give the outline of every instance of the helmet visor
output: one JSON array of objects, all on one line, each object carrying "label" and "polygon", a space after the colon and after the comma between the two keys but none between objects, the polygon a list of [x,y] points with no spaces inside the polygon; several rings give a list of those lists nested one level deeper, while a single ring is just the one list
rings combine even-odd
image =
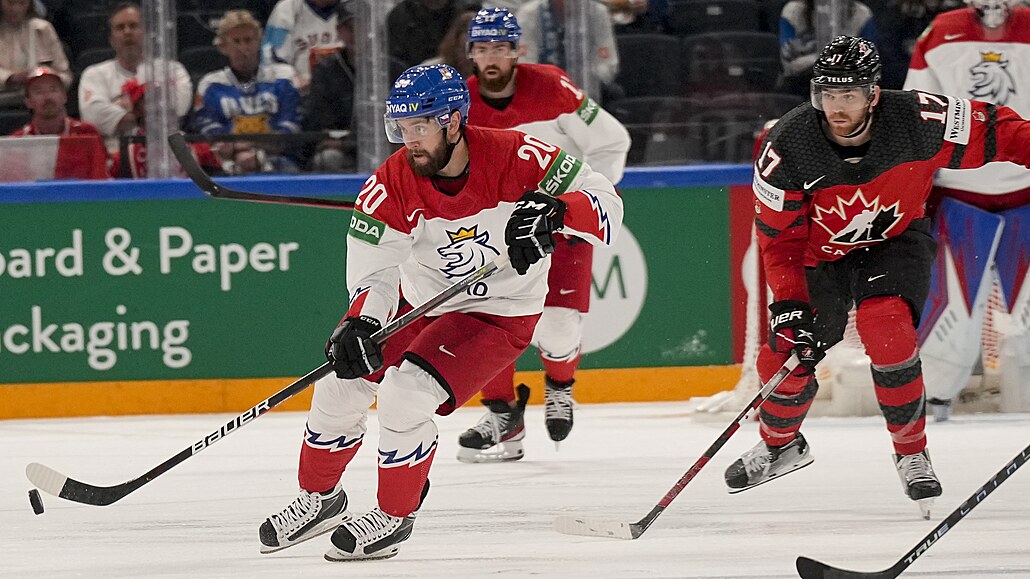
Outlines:
[{"label": "helmet visor", "polygon": [[469,43],[468,56],[471,59],[495,58],[498,59],[513,59],[518,57],[517,51],[510,42],[485,42],[478,41]]},{"label": "helmet visor", "polygon": [[820,111],[841,112],[848,112],[860,110],[866,108],[872,99],[875,84],[868,84],[848,86],[835,86],[823,84],[818,84],[813,80],[811,84],[811,101],[814,108]]},{"label": "helmet visor", "polygon": [[392,118],[388,115],[384,116],[385,128],[389,143],[407,143],[419,141],[432,136],[441,131],[450,121],[450,114],[446,111],[432,116]]}]

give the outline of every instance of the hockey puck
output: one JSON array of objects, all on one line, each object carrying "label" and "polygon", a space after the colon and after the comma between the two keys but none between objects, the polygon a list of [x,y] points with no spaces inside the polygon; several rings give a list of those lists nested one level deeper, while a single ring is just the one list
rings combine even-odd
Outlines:
[{"label": "hockey puck", "polygon": [[37,515],[43,514],[44,508],[40,494],[37,489],[32,489],[28,491],[29,500],[34,513]]}]

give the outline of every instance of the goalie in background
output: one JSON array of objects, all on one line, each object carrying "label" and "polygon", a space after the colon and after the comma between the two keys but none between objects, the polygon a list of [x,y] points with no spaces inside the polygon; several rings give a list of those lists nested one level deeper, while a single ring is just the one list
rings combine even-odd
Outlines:
[{"label": "goalie in background", "polygon": [[[447,415],[473,397],[492,377],[514,362],[529,344],[547,294],[547,277],[556,231],[579,236],[591,244],[611,245],[621,225],[622,203],[611,182],[562,150],[523,133],[465,126],[471,100],[466,82],[454,68],[444,65],[411,67],[396,80],[386,103],[385,128],[390,141],[405,144],[370,176],[356,199],[347,238],[348,311],[326,345],[326,355],[337,375],[317,381],[300,454],[298,498],[265,521],[258,530],[263,552],[277,551],[332,530],[332,546],[325,556],[330,561],[391,558],[412,532],[415,516],[429,490],[429,473],[439,441],[434,415]],[[375,400],[378,412],[378,502],[370,512],[354,516],[347,512],[348,497],[339,481],[364,441],[368,409]],[[506,251],[512,267],[504,266],[380,344],[373,337],[385,324],[496,259]],[[571,170],[561,178],[554,175],[565,162]],[[599,214],[609,216],[602,226]]]},{"label": "goalie in background", "polygon": [[827,348],[843,339],[850,308],[857,306],[856,327],[871,364],[875,393],[894,446],[894,463],[906,495],[917,502],[927,518],[931,500],[941,494],[941,486],[930,462],[925,431],[925,392],[915,328],[929,291],[931,266],[937,250],[924,209],[936,170],[976,168],[996,159],[1030,166],[1030,123],[1007,107],[928,93],[880,89],[881,63],[875,45],[863,38],[840,36],[825,47],[814,65],[810,103],[803,104],[781,117],[761,145],[754,175],[756,222],[765,275],[772,292],[770,338],[759,354],[757,368],[762,382],[767,381],[794,352],[803,363],[760,408],[760,442],[729,467],[725,476],[730,492],[740,492],[813,463],[813,457],[800,429],[818,388],[813,371]]},{"label": "goalie in background", "polygon": [[[966,386],[980,356],[988,302],[996,276],[1000,281],[1004,311],[994,311],[993,330],[1003,335],[997,361],[984,356],[985,366],[994,363],[1001,367],[1002,410],[1030,411],[1030,361],[1030,284],[1027,276],[1030,260],[1030,170],[1012,163],[996,162],[971,171],[939,170],[928,204],[928,213],[934,217],[934,235],[941,247],[932,271],[931,289],[918,332],[929,406],[938,422],[948,419],[952,402]],[[969,6],[938,15],[917,42],[904,88],[977,99],[1009,107],[1024,117],[1030,115],[1030,37],[1030,9],[1008,0],[971,0]]]}]

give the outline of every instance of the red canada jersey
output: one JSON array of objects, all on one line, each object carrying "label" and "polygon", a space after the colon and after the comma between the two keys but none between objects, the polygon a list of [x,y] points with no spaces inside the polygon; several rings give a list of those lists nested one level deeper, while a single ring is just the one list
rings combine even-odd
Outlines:
[{"label": "red canada jersey", "polygon": [[[348,234],[347,281],[351,302],[348,315],[367,315],[384,322],[395,314],[399,288],[408,302],[418,305],[507,251],[504,230],[515,204],[526,191],[539,190],[561,198],[567,205],[562,233],[578,236],[595,245],[611,245],[621,224],[622,203],[610,181],[575,157],[554,146],[517,131],[466,127],[465,135],[470,157],[467,179],[461,191],[451,196],[438,190],[431,179],[412,172],[403,147],[370,176],[356,199]],[[505,268],[434,310],[435,315],[451,311],[476,312],[505,316],[533,315],[542,312],[550,262],[547,258],[530,267],[526,275],[518,275],[512,267]]]},{"label": "red canada jersey", "polygon": [[776,300],[790,299],[809,300],[804,267],[835,260],[853,251],[901,234],[913,219],[924,217],[924,206],[938,168],[971,169],[992,161],[1008,161],[1030,167],[1030,124],[1008,107],[921,92],[883,90],[872,121],[872,139],[864,156],[855,163],[841,158],[822,131],[822,114],[806,103],[787,113],[772,129],[761,145],[754,173],[756,223],[767,279]]}]

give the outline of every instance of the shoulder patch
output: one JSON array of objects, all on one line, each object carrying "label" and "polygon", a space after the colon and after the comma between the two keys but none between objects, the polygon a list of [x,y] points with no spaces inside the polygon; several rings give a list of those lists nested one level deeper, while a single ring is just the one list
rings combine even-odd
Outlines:
[{"label": "shoulder patch", "polygon": [[961,145],[968,145],[970,134],[971,112],[971,104],[968,100],[947,96],[948,106],[945,128],[944,140]]},{"label": "shoulder patch", "polygon": [[582,168],[582,161],[562,150],[553,161],[539,184],[539,189],[553,196],[557,196],[567,192],[572,182]]},{"label": "shoulder patch", "polygon": [[754,175],[753,186],[753,190],[756,197],[765,205],[771,209],[778,212],[783,210],[785,195],[785,191],[773,186],[763,179],[756,170]]},{"label": "shoulder patch", "polygon": [[600,108],[594,100],[587,96],[576,111],[577,114],[585,124],[590,125],[598,114]]},{"label": "shoulder patch", "polygon": [[373,245],[378,245],[384,235],[386,224],[357,210],[352,211],[348,235],[357,239]]}]

